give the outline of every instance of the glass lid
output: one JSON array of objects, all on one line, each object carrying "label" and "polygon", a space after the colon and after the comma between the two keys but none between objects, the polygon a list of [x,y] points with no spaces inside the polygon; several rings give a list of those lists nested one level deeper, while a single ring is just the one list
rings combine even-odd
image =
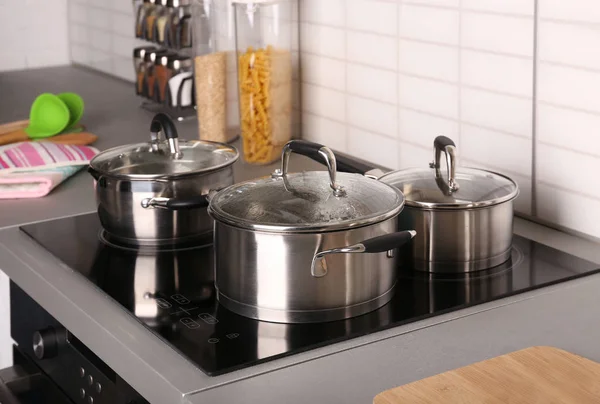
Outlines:
[{"label": "glass lid", "polygon": [[455,180],[459,187],[457,191],[450,191],[448,186],[446,173],[436,176],[436,170],[415,168],[390,173],[380,178],[380,180],[396,187],[404,194],[407,206],[411,206],[434,209],[475,208],[495,205],[515,198],[518,193],[518,186],[510,179],[500,174],[494,173],[489,171],[469,168],[463,168],[455,174]]},{"label": "glass lid", "polygon": [[334,183],[327,172],[306,172],[282,175],[279,170],[273,176],[234,185],[216,194],[211,201],[209,212],[214,218],[237,227],[275,232],[308,232],[341,230],[376,223],[395,216],[402,210],[404,199],[401,193],[395,188],[376,180],[365,177],[359,174],[337,173]]},{"label": "glass lid", "polygon": [[[191,141],[179,140],[173,122],[165,114],[157,114],[154,119],[152,125],[150,142],[119,146],[105,151],[95,156],[90,163],[90,168],[100,174],[127,179],[136,179],[145,180],[149,179],[198,174],[215,170],[233,164],[238,158],[238,152],[234,147],[224,144],[206,141]],[[162,140],[160,134],[164,134],[166,139]]]},{"label": "glass lid", "polygon": [[[517,184],[511,179],[501,174],[485,170],[472,168],[457,168],[456,157],[456,146],[452,140],[444,136],[438,136],[434,141],[434,161],[429,165],[430,169],[422,168],[408,169],[390,173],[378,178],[384,182],[394,186],[404,193],[407,205],[427,209],[453,209],[478,208],[495,205],[516,198],[519,192]],[[446,156],[447,171],[443,172],[440,166],[440,162],[442,154]]]}]

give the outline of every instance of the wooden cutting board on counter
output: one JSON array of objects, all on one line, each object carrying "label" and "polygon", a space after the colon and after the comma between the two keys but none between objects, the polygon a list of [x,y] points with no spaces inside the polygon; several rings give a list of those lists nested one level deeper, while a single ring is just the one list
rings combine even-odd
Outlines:
[{"label": "wooden cutting board on counter", "polygon": [[533,347],[501,356],[450,371],[383,392],[375,397],[373,404],[519,404],[600,404],[600,364],[571,353],[552,347]]}]

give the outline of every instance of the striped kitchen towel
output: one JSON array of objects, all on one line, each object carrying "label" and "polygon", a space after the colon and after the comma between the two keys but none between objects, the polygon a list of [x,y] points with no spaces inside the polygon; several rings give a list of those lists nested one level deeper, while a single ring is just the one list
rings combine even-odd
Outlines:
[{"label": "striped kitchen towel", "polygon": [[97,149],[87,146],[64,145],[40,141],[34,142],[23,142],[0,147],[0,199],[34,198],[44,196],[51,192],[54,188],[88,164],[93,157],[98,153]]}]

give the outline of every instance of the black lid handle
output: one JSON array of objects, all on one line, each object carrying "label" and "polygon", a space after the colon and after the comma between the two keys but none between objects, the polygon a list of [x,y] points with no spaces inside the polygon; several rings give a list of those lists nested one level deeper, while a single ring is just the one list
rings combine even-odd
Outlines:
[{"label": "black lid handle", "polygon": [[336,157],[331,149],[323,145],[305,140],[290,140],[284,147],[282,153],[282,160],[281,169],[274,172],[271,177],[282,177],[285,182],[287,178],[289,163],[289,159],[292,152],[300,154],[319,162],[323,163],[327,166],[330,178],[331,187],[335,196],[341,197],[346,194],[345,189],[336,183],[337,167]]},{"label": "black lid handle", "polygon": [[170,117],[163,113],[157,113],[154,117],[151,123],[150,131],[151,133],[151,142],[153,151],[158,151],[159,134],[163,133],[169,145],[171,156],[176,159],[180,159],[184,156],[180,150],[177,130],[174,123]]},{"label": "black lid handle", "polygon": [[456,181],[456,145],[451,139],[445,136],[437,136],[434,141],[434,161],[430,163],[430,167],[435,169],[435,176],[439,183],[441,178],[440,163],[442,151],[445,154],[449,179],[448,177],[447,185],[443,187],[442,191],[446,194],[450,194],[459,190],[459,185]]}]

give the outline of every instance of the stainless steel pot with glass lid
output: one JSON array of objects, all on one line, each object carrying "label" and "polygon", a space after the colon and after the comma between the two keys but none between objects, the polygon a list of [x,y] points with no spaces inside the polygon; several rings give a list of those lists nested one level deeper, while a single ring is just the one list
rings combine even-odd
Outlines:
[{"label": "stainless steel pot with glass lid", "polygon": [[[208,212],[215,220],[214,239],[217,295],[220,303],[233,312],[260,320],[288,323],[321,322],[342,319],[363,314],[381,307],[391,299],[397,277],[397,248],[410,241],[415,235],[414,231],[397,232],[398,216],[404,205],[404,197],[397,188],[358,174],[337,173],[335,156],[330,149],[315,143],[293,140],[283,148],[281,169],[267,177],[234,185],[212,195]],[[291,152],[318,158],[328,166],[328,172],[288,173],[288,165]]]},{"label": "stainless steel pot with glass lid", "polygon": [[[429,168],[416,168],[392,172],[380,177],[379,180],[396,187],[404,193],[406,200],[406,207],[399,218],[399,229],[417,229],[418,235],[412,243],[412,263],[415,269],[433,272],[470,272],[494,267],[507,261],[511,255],[513,228],[514,200],[519,194],[518,186],[513,180],[501,174],[481,169],[457,167],[456,156],[456,146],[452,140],[444,136],[438,136],[434,142],[434,161],[429,164]],[[442,153],[445,154],[447,166],[447,180],[442,173],[440,163]]]},{"label": "stainless steel pot with glass lid", "polygon": [[[212,232],[213,222],[206,210],[206,195],[210,191],[219,190],[233,184],[233,165],[238,158],[238,151],[231,146],[213,142],[180,140],[173,121],[163,113],[154,116],[151,125],[151,142],[126,145],[107,150],[99,154],[90,162],[89,171],[95,180],[95,190],[99,217],[103,227],[113,238],[129,244],[173,244],[205,237]],[[150,198],[156,203],[151,206],[145,203]]]}]

